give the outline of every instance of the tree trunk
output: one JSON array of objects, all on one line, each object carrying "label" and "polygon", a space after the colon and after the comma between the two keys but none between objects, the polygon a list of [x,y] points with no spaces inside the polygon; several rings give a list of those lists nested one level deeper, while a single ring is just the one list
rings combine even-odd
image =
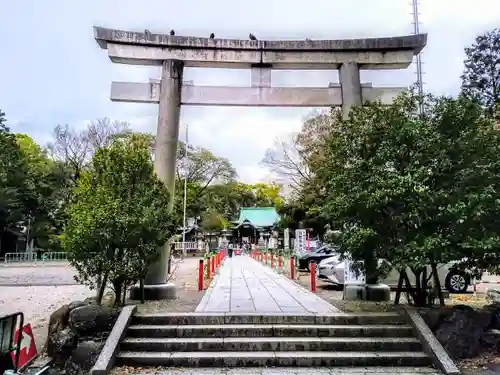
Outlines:
[{"label": "tree trunk", "polygon": [[127,288],[127,281],[124,282],[123,292],[122,305],[125,305],[126,300]]},{"label": "tree trunk", "polygon": [[376,284],[378,281],[377,270],[378,262],[376,256],[373,252],[369,252],[365,253],[364,261],[366,280],[367,285]]},{"label": "tree trunk", "polygon": [[427,290],[426,286],[427,274],[425,267],[424,269],[412,269],[413,274],[414,272],[416,283],[415,288],[414,301],[414,305],[418,307],[423,307],[427,305]]},{"label": "tree trunk", "polygon": [[431,265],[434,282],[434,287],[433,289],[437,295],[439,299],[440,306],[444,306],[445,305],[444,298],[442,291],[442,287],[440,283],[437,267],[437,264],[433,261],[431,261]]},{"label": "tree trunk", "polygon": [[115,302],[114,304],[115,306],[119,306],[121,302],[122,294],[123,281],[121,280],[113,280],[112,282],[114,291],[115,293]]},{"label": "tree trunk", "polygon": [[101,282],[98,288],[98,293],[96,299],[97,304],[101,304],[102,299],[104,294],[108,279],[108,274],[106,273],[108,272],[104,273],[102,277]]},{"label": "tree trunk", "polygon": [[145,298],[144,281],[144,277],[141,277],[140,282],[140,290],[141,300],[141,304],[144,304],[145,302]]}]

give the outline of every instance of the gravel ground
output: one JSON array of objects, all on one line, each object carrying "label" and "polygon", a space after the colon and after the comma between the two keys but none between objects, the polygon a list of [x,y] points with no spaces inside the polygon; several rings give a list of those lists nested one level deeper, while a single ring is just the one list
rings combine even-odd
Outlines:
[{"label": "gravel ground", "polygon": [[138,301],[128,301],[129,304],[134,303],[138,305],[138,312],[143,313],[166,312],[193,312],[198,305],[203,295],[203,291],[198,291],[197,280],[197,271],[200,257],[189,257],[182,261],[178,261],[173,265],[173,269],[170,281],[176,284],[177,288],[177,298],[174,300],[148,301],[143,305]]},{"label": "gravel ground", "polygon": [[35,337],[35,341],[39,350],[44,346],[48,329],[48,323],[50,314],[62,305],[75,300],[82,300],[95,294],[86,287],[81,285],[54,285],[52,286],[0,286],[0,315],[8,314],[18,312],[24,312],[25,323],[30,323]]}]

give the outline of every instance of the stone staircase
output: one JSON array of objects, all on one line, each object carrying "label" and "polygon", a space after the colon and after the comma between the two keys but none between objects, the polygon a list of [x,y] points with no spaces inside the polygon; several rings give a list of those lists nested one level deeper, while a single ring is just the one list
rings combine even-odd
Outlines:
[{"label": "stone staircase", "polygon": [[134,316],[116,359],[117,365],[147,366],[200,367],[324,366],[398,366],[431,367],[431,359],[423,352],[419,340],[414,336],[411,325],[406,325],[403,317],[396,313],[375,313],[314,315],[262,315],[240,314],[212,314],[184,313],[186,314],[138,315]]}]

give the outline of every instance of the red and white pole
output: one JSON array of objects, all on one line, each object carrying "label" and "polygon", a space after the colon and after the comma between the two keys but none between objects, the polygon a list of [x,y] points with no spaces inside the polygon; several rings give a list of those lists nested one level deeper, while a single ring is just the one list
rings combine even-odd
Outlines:
[{"label": "red and white pole", "polygon": [[204,263],[203,259],[201,259],[199,260],[198,277],[198,289],[199,291],[203,290],[204,284],[203,286],[204,268]]},{"label": "red and white pole", "polygon": [[316,264],[315,262],[311,262],[310,265],[310,282],[311,292],[315,293],[316,291]]}]

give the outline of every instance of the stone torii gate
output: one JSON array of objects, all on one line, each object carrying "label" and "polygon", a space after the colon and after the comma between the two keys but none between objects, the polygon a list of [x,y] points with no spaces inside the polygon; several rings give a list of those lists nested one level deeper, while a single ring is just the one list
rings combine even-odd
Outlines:
[{"label": "stone torii gate", "polygon": [[[380,88],[360,83],[360,69],[374,70],[383,69],[405,69],[412,63],[413,57],[426,46],[427,34],[396,37],[336,40],[306,40],[302,41],[266,40],[259,41],[177,36],[94,27],[94,37],[101,48],[107,50],[110,60],[115,63],[161,67],[161,79],[152,79],[147,83],[111,82],[111,100],[121,102],[148,103],[159,103],[159,108],[155,154],[155,171],[168,188],[172,196],[168,209],[172,209],[175,183],[175,168],[181,105],[330,107],[341,106],[345,117],[353,106],[360,105],[367,101],[379,100],[387,105],[406,87]],[[183,81],[183,67],[238,68],[251,69],[250,86],[240,87],[198,86]],[[330,84],[325,87],[272,87],[271,82],[271,71],[280,69],[295,70],[339,70],[340,84]],[[151,269],[145,281],[145,294],[147,299],[165,298],[170,292],[165,282],[168,272],[169,251],[166,247],[161,258]]]}]

